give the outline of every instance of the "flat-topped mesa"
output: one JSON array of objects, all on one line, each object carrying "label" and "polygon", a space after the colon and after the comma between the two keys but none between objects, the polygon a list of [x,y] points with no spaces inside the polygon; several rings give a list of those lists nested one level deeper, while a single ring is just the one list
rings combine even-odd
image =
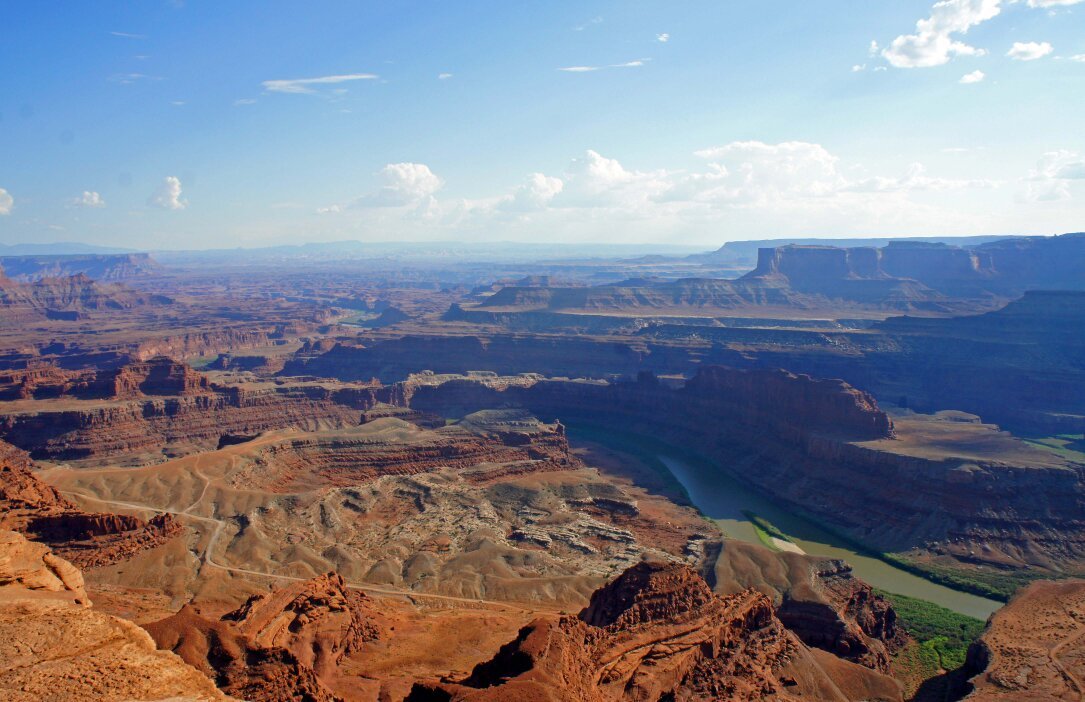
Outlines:
[{"label": "flat-topped mesa", "polygon": [[579,700],[586,702],[725,699],[734,701],[815,699],[841,701],[859,698],[843,693],[836,676],[848,676],[851,689],[863,688],[863,698],[900,700],[898,684],[879,673],[838,660],[831,666],[818,665],[813,654],[776,619],[768,596],[749,590],[725,597],[713,594],[701,577],[685,565],[641,562],[592,595],[591,604],[577,616],[536,620],[520,630],[519,635],[459,683],[416,683],[407,699],[412,702],[437,700],[491,702]]},{"label": "flat-topped mesa", "polygon": [[148,275],[158,272],[162,267],[148,253],[130,253],[124,254],[25,255],[0,257],[0,262],[11,278],[26,282],[30,282],[46,278],[56,278],[81,274],[85,275],[92,279],[113,281]]},{"label": "flat-topped mesa", "polygon": [[701,368],[686,384],[682,391],[686,395],[727,405],[749,417],[754,423],[787,431],[822,431],[857,439],[889,438],[894,426],[887,414],[879,408],[873,396],[837,379],[819,379],[782,370],[740,370],[717,366]]},{"label": "flat-topped mesa", "polygon": [[112,386],[112,397],[123,399],[148,395],[172,396],[179,395],[188,395],[207,391],[210,386],[206,376],[187,365],[164,356],[158,356],[147,361],[130,363],[113,371]]}]

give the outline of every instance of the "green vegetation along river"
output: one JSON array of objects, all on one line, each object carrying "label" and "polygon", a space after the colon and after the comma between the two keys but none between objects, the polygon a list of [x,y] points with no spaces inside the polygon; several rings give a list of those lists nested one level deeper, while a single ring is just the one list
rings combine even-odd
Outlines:
[{"label": "green vegetation along river", "polygon": [[795,515],[777,505],[769,498],[745,486],[722,471],[708,471],[700,469],[683,459],[661,454],[657,457],[685,489],[694,505],[707,517],[715,521],[728,537],[755,543],[763,543],[749,514],[759,516],[777,528],[804,552],[813,556],[839,558],[848,562],[858,577],[875,587],[890,592],[930,601],[962,614],[984,619],[1001,606],[1000,602],[952,589],[907,572],[875,557],[859,553],[843,541],[808,520]]}]

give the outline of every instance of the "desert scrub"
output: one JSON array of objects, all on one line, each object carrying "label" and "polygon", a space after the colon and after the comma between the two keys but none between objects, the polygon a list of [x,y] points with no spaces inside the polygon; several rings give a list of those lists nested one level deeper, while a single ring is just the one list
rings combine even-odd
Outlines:
[{"label": "desert scrub", "polygon": [[983,631],[985,623],[981,620],[958,613],[925,600],[877,590],[879,594],[889,600],[897,614],[898,625],[917,641],[920,647],[918,654],[926,669],[936,661],[940,668],[948,671],[960,668],[964,663],[968,648]]}]

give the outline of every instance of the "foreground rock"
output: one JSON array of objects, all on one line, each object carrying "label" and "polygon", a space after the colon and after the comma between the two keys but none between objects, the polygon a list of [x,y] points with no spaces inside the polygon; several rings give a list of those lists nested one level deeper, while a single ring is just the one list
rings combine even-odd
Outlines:
[{"label": "foreground rock", "polygon": [[576,699],[591,702],[610,700],[694,700],[901,699],[900,687],[891,679],[860,667],[811,652],[775,618],[770,600],[763,594],[748,591],[726,597],[715,596],[704,581],[686,566],[641,562],[593,595],[590,604],[577,617],[567,616],[558,620],[538,619],[522,629],[517,639],[502,647],[494,658],[477,666],[469,677],[460,681],[417,684],[408,699],[417,702],[432,700],[550,700]]},{"label": "foreground rock", "polygon": [[159,700],[205,702],[228,700],[206,677],[171,653],[156,650],[152,639],[137,625],[90,609],[79,571],[41,545],[26,541],[20,534],[0,530],[0,699],[16,702]]},{"label": "foreground rock", "polygon": [[993,615],[984,634],[970,650],[966,668],[977,674],[970,680],[974,690],[966,699],[970,702],[1002,701],[1079,700],[1085,694],[1085,580],[1058,582],[1036,582],[1018,593],[1008,605]]},{"label": "foreground rock", "polygon": [[240,608],[218,620],[203,616],[190,604],[171,617],[145,626],[160,648],[171,650],[214,680],[226,692],[254,702],[286,702],[292,700],[331,702],[340,698],[333,693],[338,666],[344,657],[357,651],[365,643],[381,637],[384,628],[372,602],[362,593],[348,588],[340,576],[330,573],[323,576],[253,597]]}]

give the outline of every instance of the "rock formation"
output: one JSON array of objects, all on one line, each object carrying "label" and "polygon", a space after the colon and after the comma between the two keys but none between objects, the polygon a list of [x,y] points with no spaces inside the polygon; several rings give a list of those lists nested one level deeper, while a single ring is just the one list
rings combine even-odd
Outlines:
[{"label": "rock formation", "polygon": [[[844,693],[811,658],[810,652],[775,618],[770,601],[762,594],[748,591],[726,597],[713,594],[704,581],[686,566],[640,563],[592,595],[590,604],[576,617],[566,616],[558,620],[538,619],[527,626],[492,659],[477,666],[470,676],[457,682],[418,683],[407,700],[561,700],[574,698],[588,702],[611,700],[737,700],[860,699]],[[900,689],[892,680],[857,667],[849,672],[862,679],[862,699],[900,699]]]},{"label": "rock formation", "polygon": [[675,390],[646,375],[639,382],[610,383],[546,380],[528,376],[496,381],[481,377],[453,379],[424,375],[405,383],[401,392],[413,408],[429,412],[507,405],[526,407],[539,416],[649,435],[703,456],[718,466],[743,466],[734,476],[816,515],[872,547],[887,553],[925,547],[963,562],[988,562],[999,567],[1029,565],[1052,569],[1085,561],[1085,466],[1033,448],[998,434],[997,429],[951,418],[903,419],[894,424],[869,396],[839,381],[820,381],[781,371],[747,372],[706,367],[683,386]]},{"label": "rock formation", "polygon": [[116,700],[170,700],[189,702],[213,702],[229,700],[206,677],[171,653],[156,650],[151,636],[134,624],[90,609],[79,571],[41,545],[29,542],[14,532],[0,530],[0,698],[14,702],[64,702],[71,699],[92,702],[112,702]]},{"label": "rock formation", "polygon": [[0,441],[0,453],[8,453],[14,458],[0,459],[0,528],[15,530],[48,544],[59,554],[82,568],[98,567],[126,560],[138,553],[160,545],[180,534],[184,529],[170,514],[161,514],[147,521],[128,515],[85,512],[59,494],[57,490],[40,480],[32,471],[27,456]]},{"label": "rock formation", "polygon": [[1085,617],[1085,581],[1037,582],[1020,591],[1009,604],[993,615],[979,641],[970,648],[966,668],[973,676],[970,681],[974,689],[965,699],[969,702],[1005,701],[1024,702],[1079,699],[1085,694]]},{"label": "rock formation", "polygon": [[349,589],[340,576],[330,573],[321,577],[280,588],[268,594],[254,596],[240,608],[216,620],[203,616],[190,604],[171,617],[145,626],[160,647],[175,652],[190,664],[204,671],[227,693],[254,702],[284,702],[301,699],[313,702],[333,702],[339,699],[334,693],[338,665],[346,655],[356,652],[364,643],[378,639],[385,633],[385,627],[371,600],[359,591]]}]

